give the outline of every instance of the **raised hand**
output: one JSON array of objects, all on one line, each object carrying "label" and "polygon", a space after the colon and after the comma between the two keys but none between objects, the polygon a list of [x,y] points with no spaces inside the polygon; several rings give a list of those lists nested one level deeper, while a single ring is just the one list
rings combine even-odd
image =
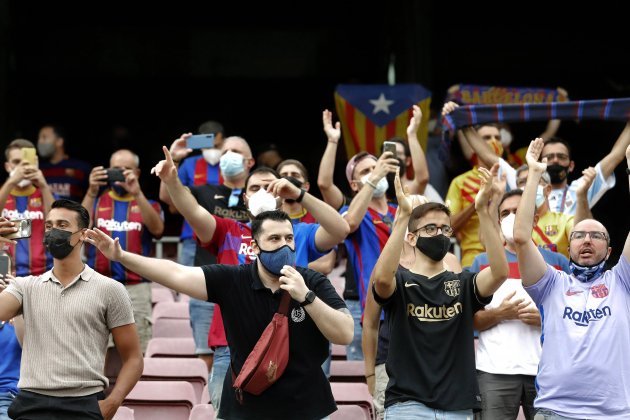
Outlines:
[{"label": "raised hand", "polygon": [[107,170],[102,166],[97,166],[92,169],[90,173],[89,180],[88,194],[93,197],[96,197],[101,186],[107,186]]},{"label": "raised hand", "polygon": [[4,237],[5,236],[17,232],[18,228],[15,227],[15,223],[3,217],[0,217],[0,243],[12,244],[16,244],[16,241],[11,240]]},{"label": "raised hand", "polygon": [[280,197],[284,199],[297,199],[302,191],[288,180],[284,178],[273,180],[268,186],[266,190],[269,194],[270,193],[276,197]]},{"label": "raised hand", "polygon": [[132,169],[126,169],[122,172],[125,177],[125,181],[124,183],[117,181],[116,184],[121,186],[126,189],[128,193],[135,197],[141,193],[141,189],[137,177],[135,173]]},{"label": "raised hand", "polygon": [[409,122],[407,129],[407,136],[416,136],[422,120],[422,112],[419,106],[413,104],[413,114]]},{"label": "raised hand", "polygon": [[97,228],[87,230],[82,234],[83,240],[95,246],[105,257],[111,261],[119,261],[122,255],[122,249],[119,243],[119,238],[112,239],[112,238]]},{"label": "raised hand", "polygon": [[186,142],[188,138],[192,136],[192,133],[184,133],[178,139],[174,140],[169,149],[170,155],[171,153],[172,158],[175,162],[179,162],[188,156],[193,150],[186,146]]},{"label": "raised hand", "polygon": [[531,141],[526,154],[526,158],[529,170],[534,170],[540,172],[546,171],[547,167],[547,159],[543,158],[542,162],[538,162],[544,146],[544,142],[542,138],[536,138],[535,140]]},{"label": "raised hand", "polygon": [[154,174],[160,178],[160,180],[166,184],[169,184],[176,181],[178,176],[178,172],[169,149],[163,146],[163,151],[165,158],[159,162],[152,168],[150,173]]},{"label": "raised hand", "polygon": [[280,270],[281,275],[279,278],[280,288],[287,291],[293,299],[299,302],[303,302],[308,291],[309,291],[301,274],[293,267],[286,265]]},{"label": "raised hand", "polygon": [[[481,182],[480,189],[475,198],[475,207],[477,211],[486,210],[488,207],[489,202],[492,195],[493,185],[493,177],[492,173],[485,168],[479,166],[479,175]],[[499,164],[495,164],[496,167]]]},{"label": "raised hand", "polygon": [[576,191],[576,194],[581,195],[586,195],[590,187],[593,183],[597,175],[595,168],[589,167],[582,171],[583,177],[582,175],[581,181]]},{"label": "raised hand", "polygon": [[402,184],[400,180],[400,175],[398,170],[395,176],[394,182],[396,195],[398,203],[397,215],[399,214],[410,215],[414,207],[413,204],[414,197],[410,196],[408,192],[404,191]]},{"label": "raised hand", "polygon": [[336,122],[333,127],[332,120],[332,113],[328,110],[324,110],[322,115],[323,125],[324,131],[329,141],[337,144],[341,136],[340,121]]},{"label": "raised hand", "polygon": [[442,109],[442,115],[445,116],[449,114],[459,107],[460,106],[456,103],[452,101],[448,101],[450,102],[445,103]]},{"label": "raised hand", "polygon": [[399,168],[399,161],[395,158],[391,152],[384,152],[377,161],[374,169],[372,173],[371,177],[376,177],[376,179],[372,178],[371,180],[376,183],[378,181],[389,173],[396,173]]}]

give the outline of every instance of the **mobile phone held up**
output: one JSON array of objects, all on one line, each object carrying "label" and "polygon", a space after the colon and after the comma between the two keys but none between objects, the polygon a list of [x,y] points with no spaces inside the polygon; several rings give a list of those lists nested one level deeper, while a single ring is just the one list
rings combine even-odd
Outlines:
[{"label": "mobile phone held up", "polygon": [[2,278],[6,275],[11,273],[11,258],[8,254],[4,253],[3,253],[1,254],[0,255],[0,278]]},{"label": "mobile phone held up", "polygon": [[393,158],[397,158],[397,153],[396,142],[385,141],[383,144],[383,153],[386,152],[391,152]]},{"label": "mobile phone held up", "polygon": [[210,148],[214,147],[214,134],[201,134],[195,135],[187,138],[186,143],[186,147],[192,149],[201,149]]},{"label": "mobile phone held up", "polygon": [[123,170],[119,168],[108,168],[107,171],[107,181],[110,182],[120,181],[121,182],[125,182],[125,177],[123,173]]},{"label": "mobile phone held up", "polygon": [[35,148],[25,147],[21,149],[22,151],[22,160],[34,165],[36,164],[37,157],[37,153]]},{"label": "mobile phone held up", "polygon": [[13,226],[17,228],[17,231],[3,236],[8,239],[22,239],[31,237],[32,225],[32,219],[20,219],[18,220],[11,220],[15,225]]}]

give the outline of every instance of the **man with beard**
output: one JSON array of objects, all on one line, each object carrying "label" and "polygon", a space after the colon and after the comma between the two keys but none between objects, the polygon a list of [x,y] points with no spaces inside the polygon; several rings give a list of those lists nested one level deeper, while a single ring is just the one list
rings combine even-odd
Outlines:
[{"label": "man with beard", "polygon": [[[548,265],[531,239],[536,191],[541,175],[547,168],[547,158],[539,159],[545,146],[541,138],[531,142],[526,156],[529,169],[527,182],[516,214],[514,238],[521,277],[525,289],[542,313],[542,352],[536,380],[538,394],[534,406],[538,411],[535,419],[630,419],[630,386],[628,382],[630,343],[630,320],[627,315],[630,304],[630,234],[627,238],[619,262],[610,270],[604,270],[611,253],[610,236],[606,228],[597,220],[587,219],[576,224],[571,232],[569,249],[571,274],[564,273]],[[627,161],[630,165],[630,145],[625,152]]]}]

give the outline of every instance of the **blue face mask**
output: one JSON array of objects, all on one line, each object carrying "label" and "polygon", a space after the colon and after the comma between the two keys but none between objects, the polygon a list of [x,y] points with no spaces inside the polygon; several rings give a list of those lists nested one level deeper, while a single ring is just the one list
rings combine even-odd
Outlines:
[{"label": "blue face mask", "polygon": [[589,282],[593,279],[599,277],[603,273],[606,260],[604,259],[598,264],[591,266],[583,266],[576,263],[572,260],[570,260],[570,270],[573,275],[577,279],[582,282]]},{"label": "blue face mask", "polygon": [[535,201],[536,208],[538,208],[543,205],[544,201],[545,203],[544,187],[540,185],[537,188],[536,199],[536,203]]},{"label": "blue face mask", "polygon": [[230,151],[221,156],[219,163],[221,171],[225,177],[230,178],[240,174],[244,171],[244,160],[243,156],[237,153]]},{"label": "blue face mask", "polygon": [[285,245],[273,251],[263,251],[262,248],[258,258],[265,269],[272,274],[277,276],[281,276],[280,270],[286,265],[294,267],[295,265],[295,251],[287,245]]}]

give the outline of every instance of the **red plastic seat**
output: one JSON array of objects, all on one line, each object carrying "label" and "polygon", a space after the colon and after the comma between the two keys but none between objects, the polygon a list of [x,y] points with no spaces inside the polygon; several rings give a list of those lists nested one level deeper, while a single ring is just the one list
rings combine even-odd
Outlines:
[{"label": "red plastic seat", "polygon": [[332,359],[330,370],[330,382],[365,382],[365,366],[363,361],[333,360]]},{"label": "red plastic seat", "polygon": [[195,393],[195,403],[200,403],[203,389],[207,384],[208,372],[206,363],[200,359],[196,358],[150,358],[144,357],[144,367],[141,378],[142,381],[187,381],[192,385]]},{"label": "red plastic seat", "polygon": [[342,345],[334,344],[331,345],[332,349],[331,352],[332,360],[346,360],[347,358],[347,347]]},{"label": "red plastic seat", "polygon": [[155,337],[184,338],[193,338],[192,330],[189,319],[163,318],[159,318],[154,323],[152,327],[152,336]]},{"label": "red plastic seat", "polygon": [[169,357],[196,358],[194,339],[192,338],[155,337],[149,340],[146,351],[145,357]]},{"label": "red plastic seat", "polygon": [[181,381],[139,381],[124,400],[122,405],[133,410],[134,414],[135,420],[188,420],[191,412],[196,403],[196,397],[193,387],[189,382]]},{"label": "red plastic seat", "polygon": [[134,414],[133,410],[127,407],[122,406],[118,408],[118,409],[112,420],[135,420]]},{"label": "red plastic seat", "polygon": [[190,318],[189,311],[189,304],[186,302],[176,302],[174,300],[170,301],[161,302],[157,303],[153,309],[152,314],[152,318],[153,322],[160,318],[188,319]]},{"label": "red plastic seat", "polygon": [[206,384],[202,392],[200,400],[200,404],[211,404],[211,400],[209,392],[208,384]]},{"label": "red plastic seat", "polygon": [[152,302],[153,306],[160,302],[173,302],[175,301],[173,293],[170,289],[162,286],[158,287],[154,286],[151,288],[152,298]]},{"label": "red plastic seat", "polygon": [[352,382],[330,382],[331,388],[335,400],[338,405],[359,405],[368,411],[370,418],[374,418],[374,413],[373,400],[372,396],[369,392],[368,387],[366,383]]},{"label": "red plastic seat", "polygon": [[190,415],[189,420],[203,420],[214,419],[216,414],[212,405],[210,404],[197,404],[193,409]]},{"label": "red plastic seat", "polygon": [[339,405],[337,410],[329,416],[331,420],[372,420],[371,414],[368,409],[359,405]]}]

